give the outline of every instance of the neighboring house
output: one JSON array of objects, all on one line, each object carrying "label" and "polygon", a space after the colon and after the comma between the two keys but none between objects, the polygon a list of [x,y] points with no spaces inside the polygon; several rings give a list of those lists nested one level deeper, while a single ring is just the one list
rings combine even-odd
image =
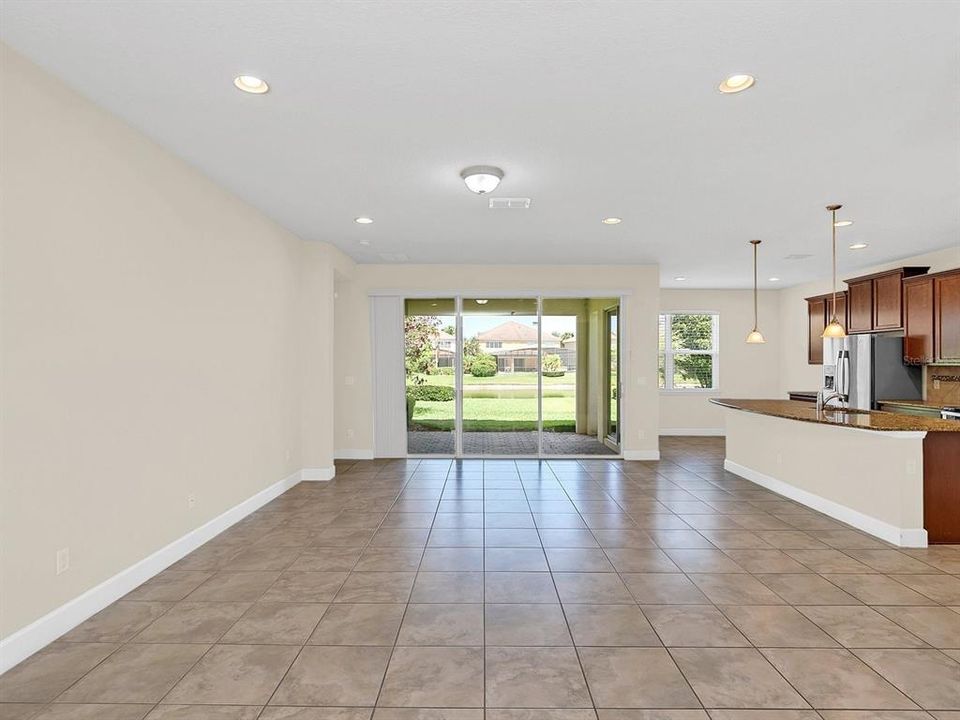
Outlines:
[{"label": "neighboring house", "polygon": [[[497,358],[498,372],[537,372],[537,352],[538,328],[511,320],[486,331],[476,334],[481,350]],[[559,354],[563,364],[570,372],[576,372],[576,341],[572,338],[566,341],[561,349],[558,338],[546,335],[543,339],[543,354]],[[437,367],[453,367],[456,349],[456,338],[440,330],[434,343]]]}]

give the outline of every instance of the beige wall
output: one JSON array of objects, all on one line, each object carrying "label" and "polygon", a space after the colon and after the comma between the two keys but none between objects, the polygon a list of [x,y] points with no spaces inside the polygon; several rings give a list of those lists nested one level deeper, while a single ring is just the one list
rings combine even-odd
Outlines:
[{"label": "beige wall", "polygon": [[336,284],[337,298],[335,320],[335,452],[340,457],[373,448],[369,306],[368,297],[371,290],[387,290],[446,293],[453,291],[503,292],[506,297],[512,291],[577,293],[583,290],[585,296],[608,296],[620,291],[628,292],[623,309],[627,346],[624,350],[629,364],[629,376],[624,378],[623,408],[625,432],[623,442],[625,452],[657,452],[658,411],[656,360],[658,289],[658,269],[654,266],[467,266],[357,265],[337,275]]},{"label": "beige wall", "polygon": [[[780,375],[779,394],[784,397],[787,392],[795,390],[818,390],[821,380],[821,366],[807,364],[807,343],[808,339],[807,306],[804,298],[831,291],[831,277],[826,275],[820,280],[784,289],[780,298],[780,330],[782,337],[780,348]],[[845,289],[842,278],[859,276],[894,268],[913,265],[930,266],[930,273],[960,267],[960,241],[956,246],[931,253],[914,256],[856,271],[843,270],[842,255],[838,272],[838,289]]]},{"label": "beige wall", "polygon": [[[0,514],[0,635],[8,635],[300,468],[302,431],[305,456],[311,466],[330,466],[332,413],[302,411],[300,374],[307,365],[304,325],[329,338],[329,267],[322,271],[308,303],[300,293],[304,268],[323,264],[318,245],[303,258],[303,243],[165,151],[3,47],[0,146],[2,161],[2,346],[0,376],[2,403]],[[330,371],[315,365],[325,375],[311,388],[310,399],[330,405]],[[69,546],[72,567],[60,576],[55,575],[55,552]]]},{"label": "beige wall", "polygon": [[778,325],[780,296],[779,291],[762,291],[759,295],[759,326],[767,342],[762,345],[750,345],[744,342],[746,335],[753,327],[753,290],[710,290],[662,289],[660,293],[660,312],[719,312],[719,389],[709,392],[661,391],[659,400],[661,432],[669,433],[686,430],[709,431],[723,428],[722,408],[708,402],[710,397],[747,398],[776,397],[778,392],[780,347],[783,335]]}]

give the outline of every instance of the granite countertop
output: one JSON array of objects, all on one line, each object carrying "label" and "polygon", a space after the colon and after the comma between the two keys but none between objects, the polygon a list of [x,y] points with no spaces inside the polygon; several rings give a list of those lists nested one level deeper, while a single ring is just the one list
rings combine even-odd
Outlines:
[{"label": "granite countertop", "polygon": [[815,406],[811,406],[810,402],[772,399],[737,399],[711,398],[710,402],[722,406],[747,412],[800,421],[841,426],[851,428],[877,431],[926,432],[951,432],[960,433],[960,422],[882,411],[849,411],[833,407],[828,408],[818,413]]},{"label": "granite countertop", "polygon": [[919,400],[915,399],[909,400],[884,399],[878,401],[878,403],[930,409],[933,410],[938,410],[944,407],[952,407],[960,405],[960,403],[951,404],[938,401]]}]

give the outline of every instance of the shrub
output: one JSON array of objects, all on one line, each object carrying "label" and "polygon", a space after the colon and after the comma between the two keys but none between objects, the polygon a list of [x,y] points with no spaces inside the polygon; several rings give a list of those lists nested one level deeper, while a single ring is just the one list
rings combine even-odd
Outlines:
[{"label": "shrub", "polygon": [[546,377],[561,377],[566,373],[566,368],[563,366],[561,357],[556,354],[545,355],[542,362],[542,374]]},{"label": "shrub", "polygon": [[454,398],[454,388],[449,386],[431,385],[428,384],[424,385],[415,385],[407,387],[407,397],[416,400],[432,402],[441,402],[452,401]]},{"label": "shrub", "polygon": [[475,377],[494,377],[497,373],[497,359],[491,355],[484,354],[475,356],[470,368],[470,373]]},{"label": "shrub", "polygon": [[406,396],[406,415],[408,424],[412,422],[413,417],[416,403],[416,398],[412,397],[408,392]]},{"label": "shrub", "polygon": [[454,375],[454,368],[451,366],[445,366],[443,367],[439,367],[436,374],[441,375]]}]

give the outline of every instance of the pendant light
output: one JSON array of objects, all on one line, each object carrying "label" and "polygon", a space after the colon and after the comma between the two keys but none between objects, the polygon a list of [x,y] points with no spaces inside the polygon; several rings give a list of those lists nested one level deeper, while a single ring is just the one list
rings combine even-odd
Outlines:
[{"label": "pendant light", "polygon": [[754,306],[754,323],[752,331],[747,336],[745,341],[749,344],[761,344],[765,343],[765,339],[762,334],[758,329],[758,281],[757,258],[758,247],[762,240],[751,240],[750,243],[753,247],[753,256],[754,278],[753,292]]},{"label": "pendant light", "polygon": [[836,216],[836,211],[843,206],[839,204],[826,206],[826,208],[831,214],[832,240],[832,286],[831,315],[830,321],[825,328],[822,334],[822,338],[841,338],[846,337],[846,332],[844,326],[840,323],[836,312],[837,304],[836,300],[837,294],[836,266],[837,262],[836,237],[837,233]]}]

